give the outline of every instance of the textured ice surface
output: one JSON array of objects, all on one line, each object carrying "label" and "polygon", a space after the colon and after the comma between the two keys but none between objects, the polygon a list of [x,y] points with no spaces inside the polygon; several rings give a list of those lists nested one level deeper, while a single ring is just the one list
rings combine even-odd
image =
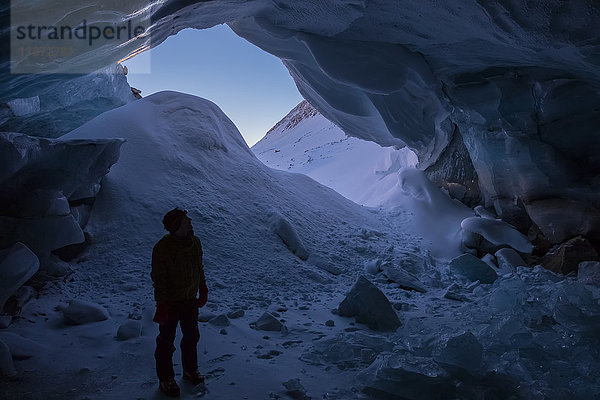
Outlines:
[{"label": "textured ice surface", "polygon": [[[0,116],[0,130],[25,133],[32,136],[53,137],[59,137],[93,118],[103,112],[120,106],[129,102],[135,100],[122,68],[120,65],[113,64],[101,70],[87,75],[60,75],[48,76],[40,75],[22,76],[21,81],[15,82],[17,86],[26,86],[13,92],[7,86],[0,97],[0,101],[5,101],[11,111]],[[32,87],[27,87],[27,80],[36,85]],[[28,93],[32,97],[14,97],[24,95]]]}]

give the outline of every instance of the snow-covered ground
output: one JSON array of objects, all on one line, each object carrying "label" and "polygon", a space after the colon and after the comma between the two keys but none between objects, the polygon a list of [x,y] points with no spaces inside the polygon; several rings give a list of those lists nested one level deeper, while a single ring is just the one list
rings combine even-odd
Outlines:
[{"label": "snow-covered ground", "polygon": [[[150,276],[150,257],[153,244],[163,235],[161,216],[176,205],[187,209],[203,245],[210,301],[200,314],[204,317],[243,310],[224,327],[202,322],[199,349],[200,370],[207,375],[207,399],[274,399],[278,398],[349,399],[500,399],[519,398],[588,399],[600,396],[599,289],[585,281],[553,274],[545,270],[520,267],[498,277],[493,284],[481,284],[462,277],[447,260],[459,252],[453,247],[460,221],[473,213],[455,203],[427,182],[417,170],[406,169],[394,174],[396,195],[405,197],[389,210],[360,206],[305,175],[271,169],[258,161],[233,124],[212,102],[176,92],[161,92],[103,114],[70,133],[65,138],[125,138],[120,159],[105,178],[87,229],[92,237],[92,246],[72,263],[75,271],[67,280],[51,284],[23,309],[20,319],[0,332],[0,339],[10,346],[18,373],[15,378],[0,380],[0,399],[162,399],[155,376],[153,353],[157,326],[151,322],[154,306]],[[333,313],[361,274],[385,293],[402,324],[395,332],[381,333]],[[106,320],[76,326],[65,323],[62,310],[71,299],[101,304],[110,314]],[[260,331],[250,325],[269,311],[286,325],[282,331]],[[141,337],[116,341],[118,327],[133,320],[141,324]],[[308,253],[307,261],[288,250],[290,226]],[[421,239],[420,232],[431,229],[437,219],[438,243]],[[198,398],[198,390],[182,382],[182,398]],[[444,257],[434,257],[434,249],[450,247]],[[178,373],[179,348],[174,357]]]}]

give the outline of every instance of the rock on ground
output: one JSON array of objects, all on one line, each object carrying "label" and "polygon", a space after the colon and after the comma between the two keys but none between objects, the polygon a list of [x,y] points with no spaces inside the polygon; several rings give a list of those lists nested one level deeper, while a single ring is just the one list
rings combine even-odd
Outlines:
[{"label": "rock on ground", "polygon": [[503,248],[495,253],[499,269],[504,273],[508,272],[512,272],[516,267],[521,266],[527,266],[527,264],[519,254],[515,250],[508,248]]},{"label": "rock on ground", "polygon": [[487,263],[470,254],[463,254],[453,259],[450,263],[450,269],[459,274],[474,282],[478,280],[482,283],[491,284],[497,279],[497,274]]},{"label": "rock on ground", "polygon": [[276,233],[292,253],[303,260],[308,260],[309,254],[293,225],[282,215],[276,212],[271,219],[271,225],[274,233]]},{"label": "rock on ground", "polygon": [[141,335],[142,326],[140,322],[135,320],[131,320],[122,324],[118,329],[116,338],[119,340],[126,340],[138,337]]},{"label": "rock on ground", "polygon": [[283,325],[276,317],[266,311],[255,323],[255,328],[259,330],[270,331],[281,331],[283,326]]},{"label": "rock on ground", "polygon": [[103,307],[97,304],[78,300],[72,300],[69,304],[63,311],[64,318],[70,323],[77,325],[101,321],[108,319],[109,317],[108,311]]},{"label": "rock on ground", "polygon": [[231,325],[230,324],[230,322],[226,314],[221,314],[209,320],[208,322],[213,325],[222,327]]},{"label": "rock on ground", "polygon": [[355,317],[357,322],[366,324],[371,329],[379,331],[394,331],[401,325],[398,317],[392,306],[386,296],[374,285],[367,279],[361,275],[339,307],[339,315],[349,317]]},{"label": "rock on ground", "polygon": [[577,270],[579,263],[586,261],[598,261],[599,257],[598,254],[587,239],[580,236],[572,239],[562,244],[553,250],[546,254],[542,261],[542,266],[554,272],[558,273],[567,274]]}]

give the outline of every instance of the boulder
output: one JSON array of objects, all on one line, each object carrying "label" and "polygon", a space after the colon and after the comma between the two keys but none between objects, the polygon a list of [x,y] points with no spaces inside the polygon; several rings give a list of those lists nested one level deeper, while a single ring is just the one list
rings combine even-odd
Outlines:
[{"label": "boulder", "polygon": [[135,320],[131,320],[122,324],[118,329],[116,336],[117,340],[126,340],[139,337],[141,334],[142,326],[140,322]]},{"label": "boulder", "polygon": [[355,317],[357,322],[366,324],[371,329],[379,331],[395,331],[401,324],[399,319],[391,304],[385,295],[374,285],[367,279],[362,274],[339,306],[339,315],[349,317]]},{"label": "boulder", "polygon": [[77,325],[101,321],[108,319],[109,317],[108,311],[103,307],[97,304],[78,300],[71,300],[69,306],[62,310],[65,320],[70,323]]},{"label": "boulder", "polygon": [[445,367],[457,367],[465,370],[472,374],[476,374],[480,373],[483,359],[483,346],[471,332],[465,332],[463,334],[450,338],[435,359],[439,364]]},{"label": "boulder", "polygon": [[411,290],[420,292],[424,293],[427,291],[424,286],[416,277],[409,273],[399,268],[396,268],[388,264],[384,268],[383,272],[386,277],[391,281],[396,283],[400,288],[407,290]]},{"label": "boulder", "polygon": [[450,263],[450,269],[459,274],[474,282],[478,280],[482,283],[489,284],[493,283],[497,278],[497,274],[487,263],[470,254],[463,254],[453,259]]},{"label": "boulder", "polygon": [[564,242],[568,239],[577,236],[593,237],[600,240],[600,210],[579,201],[554,198],[552,199],[538,200],[525,205],[526,210],[529,216],[535,223],[552,244],[559,244]]},{"label": "boulder", "polygon": [[284,216],[279,213],[274,213],[271,219],[271,226],[274,233],[277,234],[290,251],[302,260],[307,260],[309,256],[308,252],[294,227]]},{"label": "boulder", "polygon": [[231,319],[235,319],[243,317],[245,315],[245,311],[242,309],[236,309],[238,310],[233,310],[227,313],[227,317]]},{"label": "boulder", "polygon": [[203,322],[207,322],[216,317],[216,314],[213,313],[209,311],[203,310],[202,309],[199,313],[198,317],[198,321]]},{"label": "boulder", "polygon": [[266,311],[257,321],[253,324],[255,328],[259,330],[270,331],[281,331],[283,326],[283,325],[276,317]]},{"label": "boulder", "polygon": [[2,310],[7,300],[11,296],[28,280],[39,270],[39,261],[37,256],[26,246],[22,243],[17,243],[7,249],[0,251],[0,310]]},{"label": "boulder", "polygon": [[512,272],[516,267],[521,266],[527,266],[527,264],[519,254],[515,250],[508,248],[503,248],[496,252],[495,254],[497,261],[499,270],[504,273]]},{"label": "boulder", "polygon": [[576,272],[579,264],[584,261],[596,261],[600,260],[599,256],[588,240],[583,237],[578,236],[556,247],[544,256],[542,262],[542,266],[547,269],[557,273],[567,274],[571,272]]},{"label": "boulder", "polygon": [[226,314],[221,314],[217,316],[216,316],[208,321],[209,323],[213,325],[222,327],[229,326],[230,322]]}]

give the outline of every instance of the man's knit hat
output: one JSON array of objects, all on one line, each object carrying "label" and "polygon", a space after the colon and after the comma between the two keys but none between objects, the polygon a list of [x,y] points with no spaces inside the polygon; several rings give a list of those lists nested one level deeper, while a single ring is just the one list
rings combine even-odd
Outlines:
[{"label": "man's knit hat", "polygon": [[182,222],[184,217],[186,216],[187,212],[186,210],[182,210],[178,208],[175,208],[164,215],[163,222],[164,228],[168,231],[172,233],[178,230]]}]

